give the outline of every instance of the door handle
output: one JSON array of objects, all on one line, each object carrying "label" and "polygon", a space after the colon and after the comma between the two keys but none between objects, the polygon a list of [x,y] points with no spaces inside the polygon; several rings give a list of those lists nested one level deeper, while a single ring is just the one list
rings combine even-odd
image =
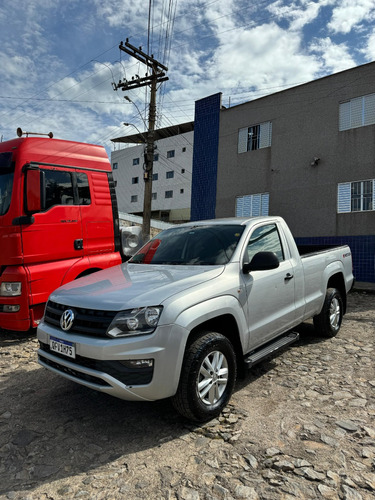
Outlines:
[{"label": "door handle", "polygon": [[83,248],[83,239],[76,239],[74,242],[74,249],[77,250],[82,250]]},{"label": "door handle", "polygon": [[294,275],[293,277],[293,274],[289,273],[287,273],[284,279],[284,281],[288,281],[292,279],[293,279]]}]

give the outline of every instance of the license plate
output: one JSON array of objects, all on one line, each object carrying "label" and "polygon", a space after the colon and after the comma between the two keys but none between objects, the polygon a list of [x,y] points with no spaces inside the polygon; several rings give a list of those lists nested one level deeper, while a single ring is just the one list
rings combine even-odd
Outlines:
[{"label": "license plate", "polygon": [[73,343],[60,339],[52,337],[50,337],[50,350],[71,358],[75,358],[75,346]]}]

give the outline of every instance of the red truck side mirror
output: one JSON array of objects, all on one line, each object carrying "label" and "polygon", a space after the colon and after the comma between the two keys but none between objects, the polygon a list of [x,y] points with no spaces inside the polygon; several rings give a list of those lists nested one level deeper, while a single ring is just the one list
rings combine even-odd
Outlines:
[{"label": "red truck side mirror", "polygon": [[26,170],[26,189],[25,208],[28,213],[33,213],[41,211],[41,172],[39,169],[32,168]]}]

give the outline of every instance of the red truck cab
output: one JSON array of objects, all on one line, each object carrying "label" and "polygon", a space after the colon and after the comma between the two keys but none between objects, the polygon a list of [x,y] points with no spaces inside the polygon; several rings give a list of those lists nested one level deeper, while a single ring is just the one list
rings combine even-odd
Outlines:
[{"label": "red truck cab", "polygon": [[41,137],[22,137],[0,143],[0,329],[26,331],[37,326],[44,313],[44,307],[51,292],[61,285],[84,275],[121,263],[118,211],[111,166],[104,148],[100,146]]}]

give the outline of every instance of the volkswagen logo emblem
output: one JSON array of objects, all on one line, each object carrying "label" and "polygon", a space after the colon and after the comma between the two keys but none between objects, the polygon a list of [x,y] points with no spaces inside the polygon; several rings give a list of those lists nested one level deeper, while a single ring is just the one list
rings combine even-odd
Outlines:
[{"label": "volkswagen logo emblem", "polygon": [[60,319],[60,325],[63,330],[66,331],[70,330],[73,324],[74,318],[75,317],[74,312],[70,309],[66,309],[68,310],[65,310]]}]

